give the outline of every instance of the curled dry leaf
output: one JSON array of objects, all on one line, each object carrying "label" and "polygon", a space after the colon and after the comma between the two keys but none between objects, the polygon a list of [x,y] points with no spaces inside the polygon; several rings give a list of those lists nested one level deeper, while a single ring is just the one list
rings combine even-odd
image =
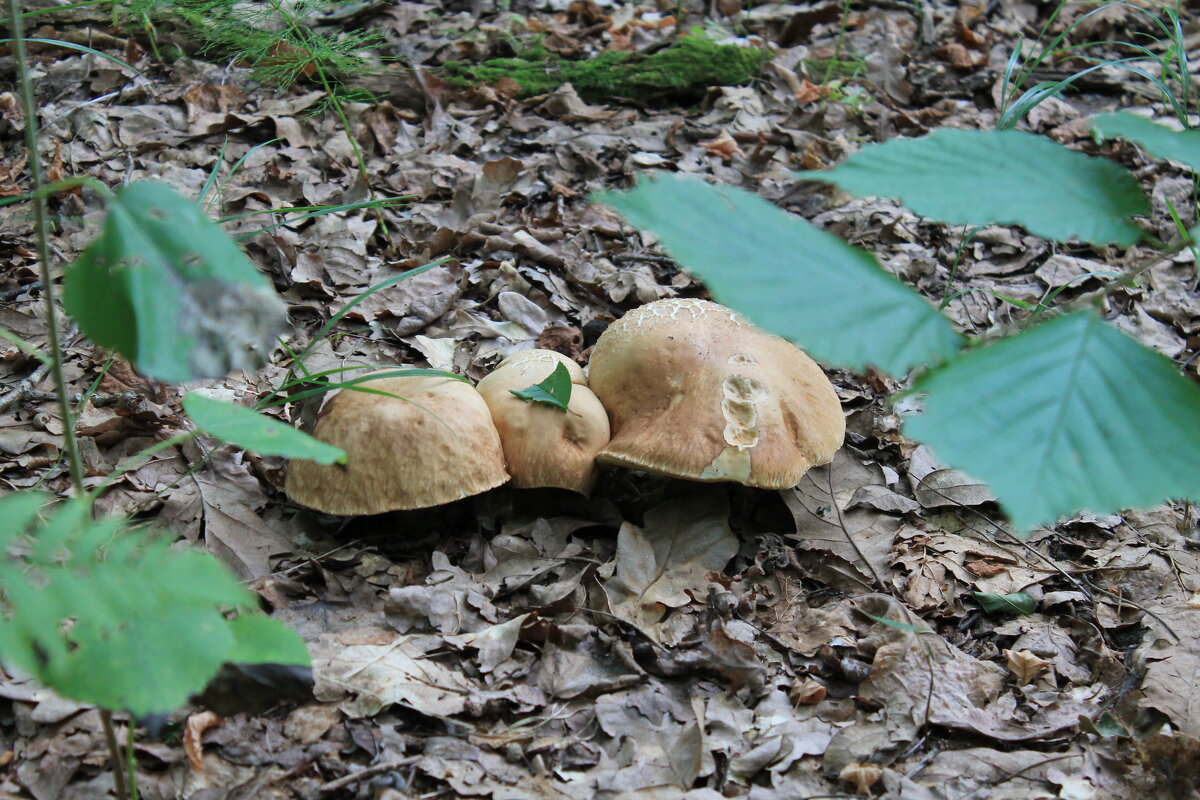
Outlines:
[{"label": "curled dry leaf", "polygon": [[823,684],[809,676],[802,681],[798,678],[794,681],[789,694],[794,703],[798,705],[814,705],[819,703],[827,696],[827,689]]},{"label": "curled dry leaf", "polygon": [[702,143],[702,145],[708,154],[721,157],[727,163],[731,162],[734,155],[741,155],[742,151],[736,141],[728,131],[722,131],[716,138]]},{"label": "curled dry leaf", "polygon": [[189,764],[193,771],[198,772],[203,771],[203,747],[202,738],[205,731],[219,723],[220,719],[213,711],[204,711],[196,714],[189,715],[186,721],[183,743],[186,757]]},{"label": "curled dry leaf", "polygon": [[1050,662],[1040,658],[1030,651],[1026,650],[1019,650],[1015,651],[1006,649],[1003,652],[1007,660],[1007,666],[1017,679],[1020,685],[1031,683],[1038,674],[1052,664]]},{"label": "curled dry leaf", "polygon": [[871,788],[881,779],[883,772],[879,766],[857,762],[852,762],[842,769],[838,776],[840,781],[854,785],[857,792],[863,795],[871,795]]}]

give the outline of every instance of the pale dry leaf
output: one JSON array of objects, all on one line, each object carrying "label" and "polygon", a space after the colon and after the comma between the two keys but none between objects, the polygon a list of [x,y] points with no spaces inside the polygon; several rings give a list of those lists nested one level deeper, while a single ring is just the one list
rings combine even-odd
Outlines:
[{"label": "pale dry leaf", "polygon": [[816,705],[825,699],[828,690],[823,684],[811,677],[807,677],[801,681],[799,678],[794,679],[789,695],[795,704],[802,705]]},{"label": "pale dry leaf", "polygon": [[728,524],[728,502],[724,493],[718,491],[667,502],[646,513],[644,527],[640,529],[628,523],[623,525],[618,536],[615,576],[603,584],[613,614],[637,626],[658,642],[666,633],[659,624],[667,609],[688,605],[696,595],[703,595],[710,573],[721,571],[737,551],[737,541]]},{"label": "pale dry leaf", "polygon": [[380,631],[370,637],[379,644],[342,644],[346,639],[355,640],[351,634],[323,635],[312,648],[315,683],[314,696],[323,702],[337,702],[346,715],[354,718],[371,717],[390,705],[397,704],[434,717],[448,717],[463,711],[470,696],[478,689],[460,669],[447,667],[429,655],[445,646],[440,638],[426,635],[402,635]]},{"label": "pale dry leaf", "polygon": [[719,157],[727,163],[731,162],[734,155],[742,155],[742,151],[736,141],[727,130],[722,130],[718,136],[710,140],[701,142],[702,147],[710,155]]},{"label": "pale dry leaf", "polygon": [[858,794],[865,795],[870,795],[874,786],[878,783],[883,774],[883,770],[877,765],[854,762],[842,769],[838,776],[839,780],[854,786]]},{"label": "pale dry leaf", "polygon": [[1028,650],[1012,650],[1006,649],[1002,651],[1008,668],[1016,678],[1018,685],[1025,685],[1030,683],[1043,671],[1051,666],[1051,662],[1037,656]]}]

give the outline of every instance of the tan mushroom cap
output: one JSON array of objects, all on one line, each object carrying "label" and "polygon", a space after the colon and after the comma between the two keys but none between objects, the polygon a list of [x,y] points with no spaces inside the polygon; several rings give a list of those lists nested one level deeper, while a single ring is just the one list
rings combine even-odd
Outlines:
[{"label": "tan mushroom cap", "polygon": [[[519,488],[555,487],[587,494],[593,488],[597,475],[596,455],[609,439],[609,420],[604,407],[587,386],[583,370],[565,355],[550,350],[529,350],[506,359],[497,369],[481,380],[477,387],[490,409],[501,438],[513,486]],[[572,377],[572,392],[566,411],[545,404],[526,402],[511,393],[541,382],[553,372],[559,363],[565,364]]]},{"label": "tan mushroom cap", "polygon": [[359,385],[398,396],[394,397],[343,389],[327,400],[318,418],[312,435],[347,452],[347,465],[322,466],[310,460],[290,461],[285,490],[296,503],[331,514],[363,515],[435,506],[477,494],[508,481],[500,439],[484,399],[469,383],[449,378],[401,376],[368,381]]},{"label": "tan mushroom cap", "polygon": [[829,462],[844,439],[845,424],[837,394],[817,364],[793,344],[759,329],[734,311],[707,300],[664,299],[634,309],[608,328],[595,344],[589,368],[589,384],[609,412],[613,431],[610,443],[600,452],[599,461],[700,481],[730,481],[775,490],[795,486],[809,468]]},{"label": "tan mushroom cap", "polygon": [[507,382],[528,381],[520,389],[539,383],[551,374],[558,364],[563,364],[567,368],[573,384],[587,386],[587,378],[582,367],[571,358],[556,351],[545,349],[528,349],[515,354],[505,359],[490,373],[481,380],[477,386],[481,392],[490,384],[502,379]]}]

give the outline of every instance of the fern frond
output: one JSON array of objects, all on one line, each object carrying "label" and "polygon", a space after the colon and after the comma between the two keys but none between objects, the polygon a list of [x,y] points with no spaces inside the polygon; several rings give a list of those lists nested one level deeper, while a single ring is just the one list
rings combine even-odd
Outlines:
[{"label": "fern frond", "polygon": [[63,503],[39,521],[40,509],[52,500],[44,494],[20,493],[0,499],[0,660],[67,697],[109,709],[126,710],[137,715],[174,709],[204,686],[238,644],[223,609],[251,607],[252,598],[222,564],[206,553],[171,548],[169,539],[126,527],[121,519],[92,520],[88,503],[77,499]]}]

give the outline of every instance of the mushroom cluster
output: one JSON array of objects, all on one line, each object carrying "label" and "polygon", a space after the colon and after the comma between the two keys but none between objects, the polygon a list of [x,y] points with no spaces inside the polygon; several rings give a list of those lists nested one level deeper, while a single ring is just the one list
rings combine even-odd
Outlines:
[{"label": "mushroom cluster", "polygon": [[[485,491],[509,481],[517,488],[558,487],[587,494],[595,484],[598,461],[699,481],[730,481],[767,489],[794,487],[809,468],[829,462],[844,438],[844,421],[836,392],[817,364],[791,343],[758,329],[731,309],[703,300],[665,299],[634,309],[609,327],[594,345],[588,375],[567,356],[548,350],[525,351],[505,360],[475,388],[463,380],[438,377],[391,377],[361,382],[358,391],[341,391],[329,398],[320,412],[312,435],[348,452],[344,467],[297,460],[289,466],[286,489],[294,501],[329,514],[370,514],[435,506]],[[545,381],[562,364],[570,374],[573,389],[565,409],[522,399],[514,394]]]}]

